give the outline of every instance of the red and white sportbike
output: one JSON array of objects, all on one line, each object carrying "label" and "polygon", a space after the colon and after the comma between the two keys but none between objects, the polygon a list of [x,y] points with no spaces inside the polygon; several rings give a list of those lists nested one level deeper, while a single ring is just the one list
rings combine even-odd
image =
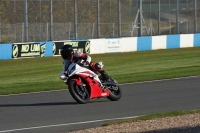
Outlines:
[{"label": "red and white sportbike", "polygon": [[116,80],[111,77],[111,84],[106,84],[102,76],[98,76],[98,74],[89,69],[89,66],[83,66],[79,64],[72,62],[69,66],[65,74],[68,78],[64,81],[68,86],[69,91],[72,97],[79,103],[84,104],[88,103],[90,99],[107,97],[108,99],[112,101],[116,101],[120,99],[122,95],[122,93],[121,89],[118,84]]}]

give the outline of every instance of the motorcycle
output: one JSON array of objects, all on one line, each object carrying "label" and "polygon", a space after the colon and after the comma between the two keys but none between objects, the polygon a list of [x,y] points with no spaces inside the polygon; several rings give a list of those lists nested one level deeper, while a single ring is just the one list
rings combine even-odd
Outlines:
[{"label": "motorcycle", "polygon": [[86,65],[82,65],[84,64],[83,62],[79,63],[72,62],[67,69],[67,70],[65,73],[66,77],[67,77],[64,82],[68,85],[68,88],[71,95],[77,102],[81,104],[85,104],[89,102],[90,99],[101,98],[105,97],[112,101],[117,101],[121,98],[122,94],[121,88],[119,86],[117,82],[114,78],[111,77],[111,83],[107,85],[104,79],[101,75],[99,77],[98,73],[93,71],[88,68],[90,67]]}]

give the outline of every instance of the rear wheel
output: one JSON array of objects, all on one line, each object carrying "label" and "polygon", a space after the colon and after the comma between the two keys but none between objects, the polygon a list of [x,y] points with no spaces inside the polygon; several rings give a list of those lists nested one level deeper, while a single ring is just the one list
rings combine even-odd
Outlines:
[{"label": "rear wheel", "polygon": [[85,86],[81,86],[77,85],[75,81],[73,80],[69,82],[68,85],[69,91],[73,98],[79,103],[84,104],[88,103],[88,102],[90,98],[88,91]]}]

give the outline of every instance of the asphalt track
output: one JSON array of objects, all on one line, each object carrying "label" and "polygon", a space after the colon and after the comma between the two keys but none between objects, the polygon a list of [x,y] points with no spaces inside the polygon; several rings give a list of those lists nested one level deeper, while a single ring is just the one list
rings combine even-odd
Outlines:
[{"label": "asphalt track", "polygon": [[78,130],[92,127],[101,126],[101,124],[111,120],[119,119],[123,119],[127,117],[135,117],[155,113],[159,113],[175,111],[186,110],[194,110],[200,108],[200,76],[196,76],[192,77],[182,78],[176,79],[155,81],[149,82],[137,83],[120,85],[123,91],[122,97],[119,101],[115,102],[109,101],[107,98],[91,100],[89,104],[78,104],[69,94],[68,90],[45,92],[25,94],[5,96],[0,96],[0,133],[66,133],[70,131]]}]

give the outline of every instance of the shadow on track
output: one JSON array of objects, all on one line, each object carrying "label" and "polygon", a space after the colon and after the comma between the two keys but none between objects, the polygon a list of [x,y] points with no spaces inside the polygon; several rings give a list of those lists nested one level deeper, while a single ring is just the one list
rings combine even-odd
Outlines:
[{"label": "shadow on track", "polygon": [[76,102],[53,102],[49,103],[39,103],[25,104],[0,104],[0,107],[17,107],[32,106],[52,106],[67,105],[78,105],[78,103]]},{"label": "shadow on track", "polygon": [[[0,107],[21,107],[36,106],[55,106],[70,105],[85,105],[83,104],[79,104],[79,103],[75,101],[73,102],[57,102],[43,103],[31,103],[27,104],[29,103],[25,104],[27,103],[19,104],[0,104]],[[99,103],[108,102],[110,101],[105,100],[107,101],[102,101],[92,100],[87,103],[88,104]]]}]

